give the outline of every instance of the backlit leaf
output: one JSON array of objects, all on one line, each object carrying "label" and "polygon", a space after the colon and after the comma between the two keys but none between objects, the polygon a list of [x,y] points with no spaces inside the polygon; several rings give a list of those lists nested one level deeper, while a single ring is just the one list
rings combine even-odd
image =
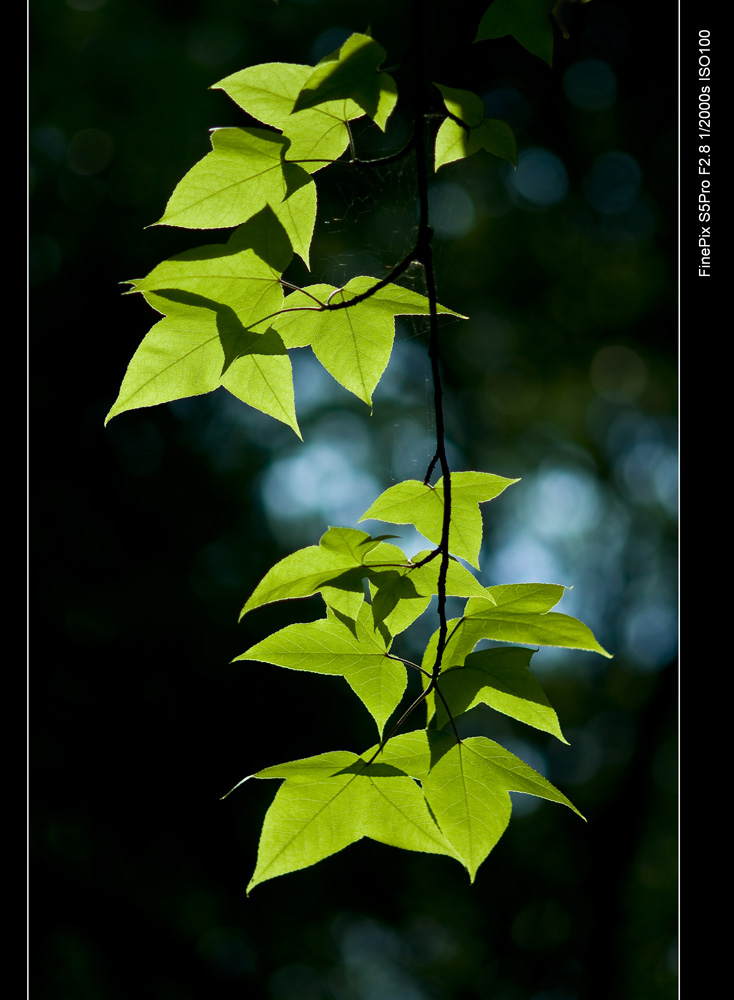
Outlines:
[{"label": "backlit leaf", "polygon": [[347,121],[363,116],[364,112],[355,102],[343,98],[292,114],[297,97],[313,70],[312,66],[281,63],[270,63],[252,66],[231,75],[213,85],[213,89],[222,89],[242,108],[258,120],[281,130],[291,142],[285,153],[286,160],[296,162],[315,160],[319,161],[300,163],[310,174],[342,155],[348,144]]},{"label": "backlit leaf", "polygon": [[[452,553],[478,568],[478,560],[482,537],[482,523],[479,504],[495,498],[508,486],[518,481],[486,473],[472,472],[451,473],[452,495],[452,510],[449,537],[449,548]],[[372,518],[398,524],[411,523],[425,537],[436,545],[440,544],[444,511],[443,478],[433,488],[413,479],[392,486],[380,496],[359,519]]]},{"label": "backlit leaf", "polygon": [[[440,559],[434,558],[423,566],[410,567],[400,566],[379,570],[373,569],[369,576],[373,609],[376,620],[383,621],[391,635],[396,635],[408,628],[427,608],[433,595],[437,593]],[[474,595],[485,599],[486,591],[471,573],[460,563],[450,558],[447,573],[446,590],[447,596],[469,597]],[[426,550],[418,553],[410,560],[414,565],[419,563],[430,553]]]},{"label": "backlit leaf", "polygon": [[[539,683],[528,670],[533,651],[517,647],[478,650],[468,656],[463,667],[453,667],[442,673],[440,679],[440,689],[454,719],[478,705],[483,704],[535,728],[554,735],[562,742],[567,743],[561,731],[557,716]],[[449,718],[442,698],[435,698],[437,725],[442,728],[448,723]]]},{"label": "backlit leaf", "polygon": [[580,815],[570,801],[544,778],[523,761],[496,743],[484,737],[470,737],[452,745],[432,766],[423,784],[426,797],[442,831],[461,855],[472,882],[480,865],[498,841],[508,824],[511,812],[510,791],[524,792],[564,804]]},{"label": "backlit leaf", "polygon": [[332,102],[339,99],[351,99],[384,130],[387,120],[395,105],[397,97],[394,81],[386,74],[377,71],[385,56],[385,50],[367,35],[352,34],[338,51],[324,58],[307,78],[294,106],[295,112]]},{"label": "backlit leaf", "polygon": [[599,644],[588,627],[573,617],[550,611],[562,596],[564,588],[558,585],[540,584],[515,584],[486,588],[495,600],[494,605],[471,599],[467,603],[460,628],[463,641],[475,643],[481,639],[491,639],[505,642],[573,648],[594,651],[606,657],[612,656]]},{"label": "backlit leaf", "polygon": [[484,105],[482,99],[473,92],[445,86],[440,84],[436,84],[442,96],[446,109],[471,128],[480,125],[484,119]]},{"label": "backlit leaf", "polygon": [[514,133],[505,122],[495,119],[485,119],[483,101],[472,92],[437,84],[449,112],[461,120],[462,125],[450,118],[444,121],[438,131],[435,144],[435,170],[446,164],[468,156],[480,150],[485,150],[516,164],[516,146]]},{"label": "backlit leaf", "polygon": [[[431,769],[437,762],[454,744],[454,737],[434,729],[429,731],[423,729],[394,736],[382,747],[375,762],[394,767],[424,783]],[[379,747],[375,746],[362,756],[369,761]]]},{"label": "backlit leaf", "polygon": [[369,766],[355,754],[335,753],[265,769],[255,777],[286,777],[273,802],[265,818],[260,841],[257,866],[247,892],[265,880],[307,867],[339,851],[363,837],[403,849],[459,857],[436,824],[427,807],[423,793],[414,780],[393,767],[386,768],[380,761]]},{"label": "backlit leaf", "polygon": [[261,259],[251,248],[237,250],[240,231],[236,231],[226,245],[211,245],[184,252],[161,263],[144,278],[130,281],[134,292],[154,292],[164,296],[167,290],[173,289],[193,293],[232,309],[241,323],[249,327],[278,312],[283,303],[283,293],[280,281],[280,272]]},{"label": "backlit leaf", "polygon": [[[357,304],[334,310],[319,310],[318,302],[335,304],[345,302],[368,291],[378,283],[378,279],[365,276],[352,278],[342,289],[323,284],[309,286],[286,297],[283,308],[297,310],[283,313],[272,322],[289,348],[311,345],[318,359],[336,380],[366,403],[371,404],[372,394],[387,365],[394,341],[395,317],[399,315],[426,315],[429,311],[428,298],[391,283]],[[439,304],[437,312],[466,318]]]},{"label": "backlit leaf", "polygon": [[[281,600],[306,597],[324,589],[330,583],[332,590],[358,591],[361,600],[363,593],[362,577],[368,572],[354,572],[364,567],[367,559],[385,561],[379,554],[381,542],[358,529],[331,527],[322,537],[318,546],[309,546],[286,557],[269,570],[243,608],[241,616],[262,605]],[[392,554],[397,561],[406,562],[406,557],[398,548]]]},{"label": "backlit leaf", "polygon": [[124,411],[207,393],[222,385],[243,401],[291,427],[300,436],[295,413],[290,359],[279,335],[270,327],[261,333],[245,328],[232,308],[189,292],[170,290],[165,295],[160,292],[143,292],[146,301],[165,317],[150,330],[130,362],[117,399],[105,421]]},{"label": "backlit leaf", "polygon": [[404,665],[388,655],[388,645],[375,624],[369,607],[363,604],[356,621],[351,622],[351,627],[332,614],[326,619],[304,624],[291,625],[273,634],[251,647],[235,660],[258,660],[290,669],[343,676],[367,708],[382,733],[386,722],[397,706],[405,690],[407,679]]},{"label": "backlit leaf", "polygon": [[316,193],[314,184],[307,172],[295,163],[287,163],[283,157],[290,140],[273,132],[259,129],[223,128],[212,131],[211,140],[213,149],[186,174],[175,189],[158,224],[194,228],[212,229],[239,225],[269,205],[284,228],[295,251],[308,265],[309,249],[316,218]]},{"label": "backlit leaf", "polygon": [[486,119],[478,126],[468,131],[451,119],[447,119],[440,127],[436,137],[435,150],[435,171],[447,164],[466,157],[483,149],[516,165],[516,147],[514,133],[505,122],[495,119]]}]

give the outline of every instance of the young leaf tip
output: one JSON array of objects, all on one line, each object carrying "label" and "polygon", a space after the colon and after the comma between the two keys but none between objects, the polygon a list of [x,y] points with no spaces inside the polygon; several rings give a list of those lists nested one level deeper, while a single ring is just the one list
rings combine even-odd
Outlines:
[{"label": "young leaf tip", "polygon": [[223,801],[231,795],[238,788],[243,784],[255,775],[249,775],[242,779],[226,793],[220,797],[219,801]]}]

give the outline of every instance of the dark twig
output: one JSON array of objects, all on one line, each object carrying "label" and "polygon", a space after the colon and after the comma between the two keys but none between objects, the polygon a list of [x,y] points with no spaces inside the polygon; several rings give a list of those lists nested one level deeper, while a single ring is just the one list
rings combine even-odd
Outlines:
[{"label": "dark twig", "polygon": [[[437,463],[440,467],[443,479],[444,503],[440,544],[420,565],[440,555],[440,563],[437,588],[439,628],[436,656],[427,687],[404,712],[381,743],[371,760],[375,758],[387,742],[426,698],[437,685],[447,641],[448,626],[446,613],[447,577],[449,562],[449,536],[451,513],[451,488],[450,471],[446,451],[443,394],[439,362],[437,296],[431,242],[433,231],[429,223],[428,184],[426,129],[426,90],[423,56],[423,0],[413,0],[414,110],[415,114],[414,139],[416,154],[416,174],[420,212],[418,237],[413,256],[424,268],[429,306],[429,352],[434,388],[434,406],[436,425],[436,453],[429,466],[425,485]],[[458,742],[459,737],[453,718],[440,692]]]},{"label": "dark twig", "polygon": [[430,462],[424,478],[424,485],[428,486],[434,468],[439,458],[439,454],[437,450]]}]

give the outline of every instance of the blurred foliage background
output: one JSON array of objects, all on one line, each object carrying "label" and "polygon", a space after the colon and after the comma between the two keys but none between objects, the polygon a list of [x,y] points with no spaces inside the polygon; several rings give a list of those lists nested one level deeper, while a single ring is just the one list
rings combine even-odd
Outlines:
[{"label": "blurred foliage background", "polygon": [[[315,867],[244,893],[273,784],[254,782],[223,803],[218,798],[244,776],[270,764],[335,748],[361,750],[375,739],[365,712],[338,680],[228,661],[272,629],[322,613],[317,600],[261,609],[237,626],[239,608],[269,566],[295,547],[315,543],[328,524],[352,524],[379,492],[398,479],[422,476],[433,449],[425,331],[401,320],[394,354],[370,414],[302,351],[295,352],[296,397],[305,443],[220,390],[211,396],[124,415],[102,429],[130,356],[156,318],[140,297],[121,298],[121,280],[142,276],[164,257],[228,235],[152,227],[178,179],[209,150],[208,128],[252,123],[212,83],[249,64],[274,61],[312,63],[368,26],[396,66],[408,47],[410,4],[403,0],[35,0],[30,9],[31,373],[36,488],[32,527],[31,996],[56,1000],[209,1000],[661,1000],[676,996],[676,288],[676,23],[658,8],[622,1],[564,5],[553,71],[509,39],[469,46],[487,2],[428,2],[428,58],[432,80],[481,93],[489,115],[507,120],[518,134],[518,170],[483,153],[441,170],[431,191],[440,300],[472,318],[441,327],[452,466],[523,479],[485,511],[484,583],[536,581],[573,585],[561,609],[586,621],[615,659],[542,650],[532,662],[560,716],[570,748],[478,709],[473,729],[503,742],[562,788],[588,818],[518,795],[509,829],[470,887],[463,869],[449,859],[401,852],[365,840]],[[381,275],[411,247],[416,203],[409,160],[383,174],[337,166],[318,176],[320,204],[312,280],[340,281],[361,273]],[[408,130],[399,110],[383,144],[359,127],[356,140],[366,152],[399,148]],[[404,639],[414,649],[434,627],[428,619]],[[310,280],[296,265],[291,280]]]}]

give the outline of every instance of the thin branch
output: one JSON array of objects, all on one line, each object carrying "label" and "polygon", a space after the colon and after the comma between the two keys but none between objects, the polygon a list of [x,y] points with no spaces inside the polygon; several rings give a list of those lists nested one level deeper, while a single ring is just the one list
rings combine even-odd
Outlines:
[{"label": "thin branch", "polygon": [[[412,135],[403,147],[394,153],[380,157],[364,159],[356,155],[356,150],[350,128],[349,130],[351,158],[347,159],[341,157],[337,159],[319,158],[300,158],[296,160],[288,160],[284,162],[297,164],[306,163],[320,163],[365,166],[383,166],[398,161],[406,156],[414,148],[414,139]],[[348,128],[350,123],[345,123]]]},{"label": "thin branch", "polygon": [[457,743],[461,743],[461,741],[455,721],[454,717],[442,692],[436,683],[435,689],[436,693],[441,699],[450,721],[456,737]]},{"label": "thin branch", "polygon": [[290,164],[298,165],[302,163],[321,163],[332,164],[349,162],[341,159],[325,158],[300,158],[296,160],[292,160],[284,159],[283,162]]},{"label": "thin branch", "polygon": [[319,299],[307,290],[291,283],[281,277],[279,280],[280,284],[294,291],[300,291],[318,304],[319,307],[326,308],[326,304]]},{"label": "thin branch", "polygon": [[408,660],[393,654],[387,654],[388,658],[401,662],[405,665],[415,669],[422,673],[426,677],[430,678],[431,674],[418,665]]},{"label": "thin branch", "polygon": [[403,723],[413,712],[417,708],[424,702],[427,696],[435,685],[436,678],[432,676],[425,690],[421,693],[401,716],[397,722],[392,726],[387,736],[383,737],[376,751],[367,763],[369,764],[373,762],[387,743],[397,731]]},{"label": "thin branch", "polygon": [[431,242],[433,231],[429,224],[428,181],[425,114],[426,110],[425,75],[423,60],[423,0],[413,0],[414,38],[416,168],[420,209],[420,218],[417,256],[424,267],[429,304],[429,318],[430,340],[429,353],[434,386],[434,408],[436,423],[436,455],[443,477],[444,505],[440,546],[441,559],[437,589],[438,598],[439,636],[433,674],[434,683],[439,674],[447,636],[446,601],[446,585],[449,560],[449,533],[451,513],[451,488],[450,471],[446,452],[442,386],[439,361],[437,299]]},{"label": "thin branch", "polygon": [[347,131],[351,158],[350,162],[353,162],[356,157],[356,152],[352,130],[349,121],[344,122]]},{"label": "thin branch", "polygon": [[[383,740],[370,762],[375,759],[386,743],[436,686],[447,641],[448,626],[446,613],[447,577],[449,562],[449,535],[452,503],[450,471],[446,450],[443,393],[439,362],[437,298],[431,243],[433,231],[429,223],[428,181],[426,130],[426,88],[423,55],[423,0],[413,0],[414,114],[414,139],[416,154],[416,175],[420,210],[418,238],[413,256],[424,268],[429,304],[429,352],[434,388],[434,408],[436,424],[436,453],[429,467],[428,477],[438,462],[443,478],[444,504],[440,545],[421,564],[441,555],[437,586],[439,629],[436,657],[428,686],[405,711]],[[458,734],[450,712],[449,713],[458,740]]]},{"label": "thin branch", "polygon": [[350,299],[340,303],[329,303],[323,308],[331,310],[343,309],[357,304],[369,298],[385,287],[407,270],[411,265],[417,256],[418,244],[416,245],[399,264],[395,266],[389,274],[384,278],[379,280],[376,284],[366,291],[355,296]]},{"label": "thin branch", "polygon": [[253,326],[286,312],[307,310],[314,311],[334,311],[347,308],[360,303],[371,297],[388,285],[408,269],[417,257],[419,244],[416,244],[400,263],[395,266],[385,278],[377,280],[375,284],[364,292],[342,302],[334,303],[330,301],[333,296],[344,289],[338,288],[331,292],[328,301],[324,303],[304,289],[285,281],[281,277],[280,282],[296,291],[300,291],[307,295],[316,302],[318,306],[301,306],[285,307],[256,321]]},{"label": "thin branch", "polygon": [[[285,307],[255,321],[251,326],[255,326],[283,313],[298,311],[334,311],[351,307],[366,300],[391,283],[393,279],[406,271],[412,265],[417,249],[417,244],[406,257],[384,278],[377,281],[375,285],[365,291],[343,302],[333,303],[327,300],[327,303],[323,303],[304,289],[279,279],[283,283],[290,287],[307,295],[319,305],[311,306],[299,306]],[[329,295],[329,300],[336,294],[344,289],[338,287]]]},{"label": "thin branch", "polygon": [[459,117],[447,109],[443,112],[447,117],[455,122],[459,125],[468,133],[470,132],[472,127],[465,122]]},{"label": "thin branch", "polygon": [[430,462],[426,473],[424,479],[424,485],[428,486],[432,472],[439,458],[439,454],[437,450]]},{"label": "thin branch", "polygon": [[415,141],[412,135],[407,143],[399,150],[395,153],[380,157],[369,159],[363,159],[356,157],[347,162],[351,164],[362,166],[383,166],[398,161],[406,156],[414,147]]},{"label": "thin branch", "polygon": [[437,547],[428,554],[427,556],[415,563],[414,563],[412,568],[419,568],[423,566],[441,554],[442,551],[440,547]]}]

